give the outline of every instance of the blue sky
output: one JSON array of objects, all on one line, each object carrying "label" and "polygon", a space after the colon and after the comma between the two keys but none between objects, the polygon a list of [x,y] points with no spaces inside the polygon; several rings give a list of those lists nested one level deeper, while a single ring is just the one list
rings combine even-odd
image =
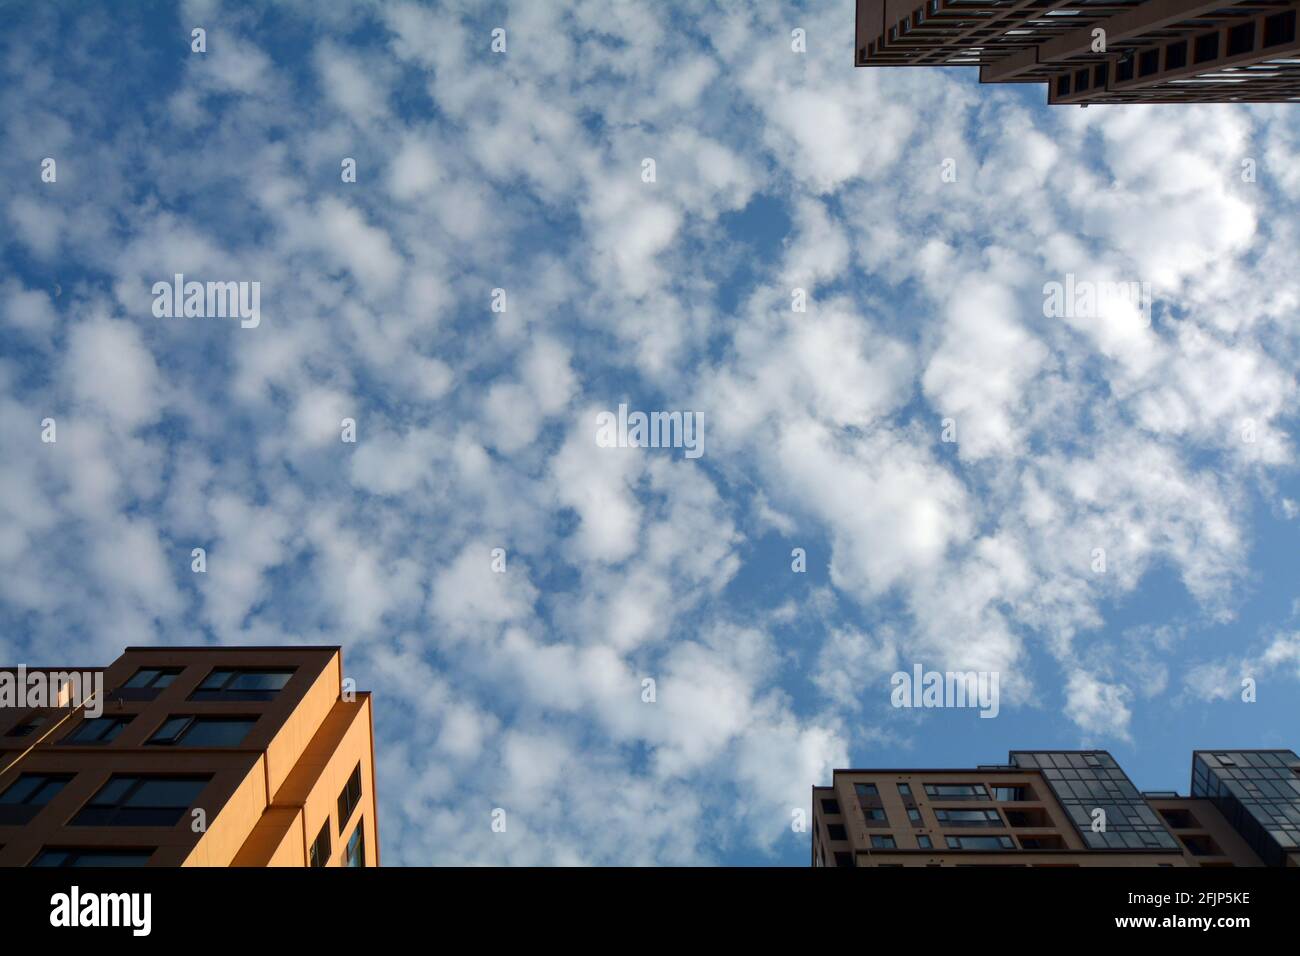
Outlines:
[{"label": "blue sky", "polygon": [[[0,649],[5,663],[110,662],[129,643],[342,643],[347,673],[376,694],[381,839],[386,864],[807,864],[808,840],[790,821],[835,766],[960,766],[1001,762],[1009,749],[1107,747],[1143,789],[1186,789],[1193,747],[1296,747],[1300,638],[1295,570],[1300,494],[1295,465],[1300,118],[1284,106],[1047,109],[1041,86],[979,87],[973,70],[852,70],[852,4],[284,3],[273,6],[200,3],[24,5],[7,11],[0,39],[0,222]],[[1000,714],[892,708],[890,676],[914,667],[1000,674]],[[259,282],[261,323],[154,317],[152,285],[179,272],[199,281]],[[705,451],[598,446],[596,416],[619,407],[702,415]],[[1147,284],[1151,319],[1122,301],[1048,316],[1044,288],[1066,279]],[[208,551],[207,573],[191,572],[192,548]]]}]

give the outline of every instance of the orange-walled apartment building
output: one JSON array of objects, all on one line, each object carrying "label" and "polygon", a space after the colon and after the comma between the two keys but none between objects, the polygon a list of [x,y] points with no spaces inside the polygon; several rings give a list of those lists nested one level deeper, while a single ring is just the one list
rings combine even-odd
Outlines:
[{"label": "orange-walled apartment building", "polygon": [[[130,647],[108,668],[0,668],[0,866],[375,866],[379,864],[371,696],[345,686],[340,647],[249,647]],[[31,688],[52,688],[43,698]]]}]

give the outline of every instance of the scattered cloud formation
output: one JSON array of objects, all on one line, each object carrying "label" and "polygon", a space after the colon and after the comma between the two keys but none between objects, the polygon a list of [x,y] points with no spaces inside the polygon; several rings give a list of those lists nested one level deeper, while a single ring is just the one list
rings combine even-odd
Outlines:
[{"label": "scattered cloud formation", "polygon": [[[845,3],[691,6],[512,0],[485,17],[455,5],[291,2],[255,9],[204,0],[164,18],[55,3],[14,11],[23,28],[0,39],[4,275],[0,295],[0,655],[10,663],[110,660],[128,643],[341,643],[349,676],[375,691],[383,853],[392,864],[806,863],[807,839],[790,821],[836,765],[997,763],[1008,723],[1027,745],[1163,748],[1169,710],[1236,700],[1243,672],[1270,685],[1236,732],[1262,734],[1300,678],[1300,651],[1284,610],[1252,607],[1263,586],[1293,594],[1298,327],[1296,117],[1282,107],[1045,107],[1041,88],[985,87],[961,70],[852,70]],[[1000,718],[951,724],[889,706],[889,675],[914,666],[1002,673]],[[260,282],[262,323],[152,316],[150,287],[179,273],[201,282]],[[706,453],[695,461],[673,448],[599,447],[596,416],[619,407],[700,414]],[[1151,303],[1048,314],[1044,287],[1067,279],[1146,285]],[[1135,624],[1175,617],[1182,636],[1133,637]],[[190,52],[191,25],[206,25],[208,53]],[[190,572],[191,548],[207,549],[207,573]],[[41,182],[42,158],[57,159],[57,182]],[[1259,161],[1257,182],[1239,176],[1244,157]],[[806,30],[807,53],[791,51],[792,28]]]}]

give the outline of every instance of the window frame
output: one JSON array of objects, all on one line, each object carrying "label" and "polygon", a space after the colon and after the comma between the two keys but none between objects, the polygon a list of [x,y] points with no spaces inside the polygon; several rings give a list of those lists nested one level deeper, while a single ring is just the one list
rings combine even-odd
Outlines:
[{"label": "window frame", "polygon": [[[361,801],[363,794],[363,789],[361,777],[362,762],[358,762],[354,770],[349,776],[337,800],[337,811],[339,819],[339,835],[343,834],[352,815]],[[355,798],[352,794],[354,780],[355,782]]]},{"label": "window frame", "polygon": [[[297,674],[297,666],[280,665],[265,667],[213,667],[188,697],[189,702],[273,702]],[[272,689],[258,688],[238,688],[233,686],[238,680],[253,675],[284,675],[284,680],[279,686]],[[222,674],[226,675],[218,686],[207,686],[216,676]]]},{"label": "window frame", "polygon": [[[246,741],[259,720],[258,715],[196,714],[173,714],[166,717],[145,742],[147,746],[200,748],[205,749],[232,749],[241,747]],[[243,722],[248,725],[243,734],[237,742],[224,744],[210,743],[188,743],[187,739],[195,728],[204,724],[234,724]],[[168,740],[158,737],[170,723],[181,720],[186,722]]]},{"label": "window frame", "polygon": [[[179,825],[212,780],[212,774],[151,774],[123,773],[113,775],[86,801],[69,822],[67,826],[88,827],[128,827],[171,828]],[[156,804],[133,805],[126,802],[149,783],[181,782],[201,784],[184,806]],[[130,818],[132,811],[175,812],[175,818],[169,822],[145,822]],[[123,792],[111,802],[96,802],[112,785],[123,780],[131,781]],[[89,814],[100,819],[84,819]]]}]

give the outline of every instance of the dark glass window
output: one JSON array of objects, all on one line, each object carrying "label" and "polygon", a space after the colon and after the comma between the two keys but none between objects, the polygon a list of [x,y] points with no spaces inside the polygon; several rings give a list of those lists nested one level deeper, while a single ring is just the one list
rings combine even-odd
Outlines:
[{"label": "dark glass window", "polygon": [[905,783],[900,783],[898,786],[898,790],[901,796],[911,796],[911,789],[909,784]]},{"label": "dark glass window", "polygon": [[1217,59],[1219,54],[1219,33],[1215,31],[1197,37],[1194,44],[1194,62],[1198,64]]},{"label": "dark glass window", "polygon": [[1117,82],[1126,82],[1132,80],[1134,76],[1135,63],[1131,54],[1117,62],[1116,71],[1116,78]]},{"label": "dark glass window", "polygon": [[150,745],[201,747],[234,747],[242,743],[258,718],[251,716],[183,715],[168,718],[148,741]]},{"label": "dark glass window", "polygon": [[1080,92],[1086,91],[1089,87],[1089,70],[1085,68],[1076,71],[1074,79],[1075,91]]},{"label": "dark glass window", "polygon": [[1139,67],[1138,76],[1143,77],[1151,75],[1157,72],[1159,68],[1159,48],[1143,51],[1139,56]]},{"label": "dark glass window", "polygon": [[1056,88],[1056,92],[1058,96],[1068,95],[1070,91],[1070,78],[1069,74],[1061,74],[1057,77]]},{"label": "dark glass window", "polygon": [[931,838],[927,835],[922,834],[917,836],[918,846],[923,849],[932,849],[932,843]]},{"label": "dark glass window", "polygon": [[1228,32],[1227,53],[1229,57],[1250,52],[1254,48],[1255,40],[1255,24],[1252,20],[1230,28]]},{"label": "dark glass window", "polygon": [[173,826],[179,822],[210,780],[209,776],[189,776],[185,777],[114,775],[71,821],[73,826]]},{"label": "dark glass window", "polygon": [[144,866],[153,854],[153,849],[83,848],[44,848],[29,865],[35,867],[125,867]]},{"label": "dark glass window", "polygon": [[1172,70],[1181,68],[1185,66],[1187,62],[1187,45],[1186,41],[1181,41],[1166,47],[1166,57],[1165,61],[1166,69]]},{"label": "dark glass window", "polygon": [[41,713],[34,713],[18,723],[6,733],[6,737],[27,737],[46,724],[50,718],[46,715]]},{"label": "dark glass window", "polygon": [[141,668],[126,682],[122,686],[127,689],[136,690],[150,689],[159,690],[167,688],[182,671],[178,668]]},{"label": "dark glass window", "polygon": [[1263,46],[1268,47],[1295,41],[1296,36],[1296,23],[1297,17],[1294,9],[1265,18]]},{"label": "dark glass window", "polygon": [[847,841],[847,834],[844,825],[838,824],[827,824],[827,832],[830,840],[835,841]]},{"label": "dark glass window", "polygon": [[1005,787],[993,787],[994,800],[1001,802],[1020,802],[1031,801],[1035,799],[1032,789],[1023,785]]},{"label": "dark glass window", "polygon": [[69,774],[24,773],[0,795],[0,825],[23,825],[30,822],[63,788],[73,777]]},{"label": "dark glass window", "polygon": [[364,819],[361,819],[347,844],[347,867],[365,867],[364,828]]},{"label": "dark glass window", "polygon": [[1014,844],[1009,836],[947,836],[946,841],[949,849],[968,850],[985,850],[1014,849]]},{"label": "dark glass window", "polygon": [[875,834],[871,836],[871,846],[875,849],[892,849],[897,847],[894,838],[888,835]]},{"label": "dark glass window", "polygon": [[821,800],[823,812],[827,814],[840,814],[841,811],[837,800],[831,799],[825,799]]},{"label": "dark glass window", "polygon": [[311,867],[323,867],[328,864],[331,850],[330,823],[327,818],[310,849],[309,863]]},{"label": "dark glass window", "polygon": [[124,717],[86,718],[69,734],[60,741],[61,744],[90,745],[106,744],[112,742],[130,722],[132,717]]},{"label": "dark glass window", "polygon": [[834,855],[836,867],[855,867],[853,855],[847,852],[836,852]]},{"label": "dark glass window", "polygon": [[909,820],[915,823],[918,823],[922,820],[918,809],[914,808],[908,808],[907,813]]},{"label": "dark glass window", "polygon": [[937,809],[935,812],[936,818],[940,823],[952,826],[1002,826],[1002,821],[997,811],[990,809]]},{"label": "dark glass window", "polygon": [[342,833],[353,811],[361,800],[361,768],[359,762],[338,798],[337,806],[339,821],[339,832]]},{"label": "dark glass window", "polygon": [[927,795],[934,799],[947,800],[987,800],[989,795],[982,784],[925,784],[925,790]]},{"label": "dark glass window", "polygon": [[294,671],[286,669],[216,669],[210,673],[189,698],[194,701],[271,701],[291,678]]}]

